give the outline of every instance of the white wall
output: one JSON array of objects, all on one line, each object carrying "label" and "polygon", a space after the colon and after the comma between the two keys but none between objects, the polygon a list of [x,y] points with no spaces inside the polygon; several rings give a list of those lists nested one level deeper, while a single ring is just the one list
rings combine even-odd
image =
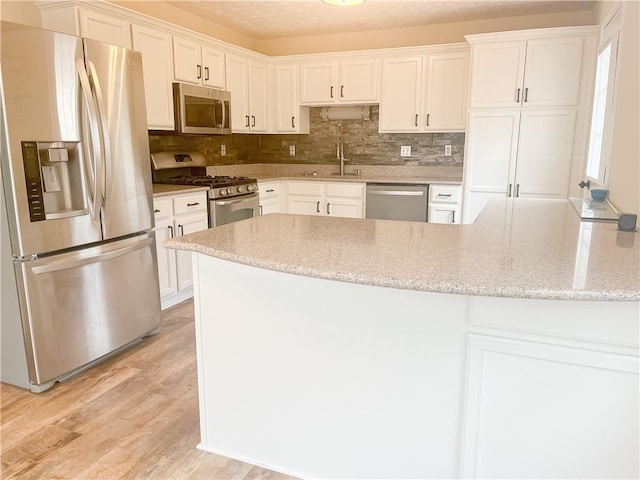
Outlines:
[{"label": "white wall", "polygon": [[[640,4],[636,1],[624,1],[622,5],[622,29],[619,56],[619,71],[616,88],[613,141],[609,180],[610,198],[613,204],[624,212],[640,214],[640,141],[639,137],[640,127]],[[599,13],[599,24],[603,25],[618,4],[603,3]]]}]

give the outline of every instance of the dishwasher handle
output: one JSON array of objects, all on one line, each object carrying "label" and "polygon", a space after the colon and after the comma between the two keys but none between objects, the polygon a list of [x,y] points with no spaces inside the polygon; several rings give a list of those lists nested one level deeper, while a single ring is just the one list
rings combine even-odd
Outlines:
[{"label": "dishwasher handle", "polygon": [[420,196],[420,197],[425,195],[425,191],[418,191],[396,190],[368,190],[367,193],[369,195],[378,195],[401,196]]}]

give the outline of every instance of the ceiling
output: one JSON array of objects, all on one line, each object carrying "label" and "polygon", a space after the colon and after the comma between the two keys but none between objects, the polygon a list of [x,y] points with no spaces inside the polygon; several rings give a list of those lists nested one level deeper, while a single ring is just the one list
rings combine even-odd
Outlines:
[{"label": "ceiling", "polygon": [[237,1],[217,0],[169,0],[168,3],[212,22],[219,24],[255,39],[271,39],[333,33],[387,29],[504,17],[591,10],[596,2],[576,0],[565,1],[555,0],[368,0],[363,5],[348,7],[338,7],[327,5],[318,0],[241,0]]}]

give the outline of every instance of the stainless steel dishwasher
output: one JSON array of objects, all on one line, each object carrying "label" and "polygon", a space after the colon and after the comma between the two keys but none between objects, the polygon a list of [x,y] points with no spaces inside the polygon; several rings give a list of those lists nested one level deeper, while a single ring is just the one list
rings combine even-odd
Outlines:
[{"label": "stainless steel dishwasher", "polygon": [[428,185],[396,184],[367,184],[366,191],[366,218],[410,221],[427,222]]}]

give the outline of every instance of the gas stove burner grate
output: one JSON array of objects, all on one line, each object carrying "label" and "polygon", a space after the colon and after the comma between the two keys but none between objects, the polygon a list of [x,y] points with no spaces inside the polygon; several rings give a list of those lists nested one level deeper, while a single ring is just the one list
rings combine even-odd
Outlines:
[{"label": "gas stove burner grate", "polygon": [[248,177],[238,176],[211,176],[187,175],[182,176],[172,177],[159,180],[156,180],[156,183],[182,185],[209,186],[213,188],[240,185],[250,183],[255,183],[255,180]]}]

